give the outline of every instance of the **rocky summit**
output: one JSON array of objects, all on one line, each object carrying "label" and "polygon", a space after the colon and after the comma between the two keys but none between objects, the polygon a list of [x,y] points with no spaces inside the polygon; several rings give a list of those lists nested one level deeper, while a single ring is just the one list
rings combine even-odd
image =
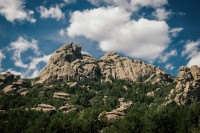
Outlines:
[{"label": "rocky summit", "polygon": [[48,63],[39,75],[38,74],[39,79],[36,83],[51,83],[67,81],[74,80],[79,80],[79,81],[87,79],[97,79],[102,78],[102,81],[108,81],[112,82],[112,80],[117,79],[136,81],[142,78],[146,78],[148,82],[149,81],[155,83],[165,82],[166,83],[172,81],[172,77],[168,74],[164,72],[161,68],[153,66],[152,64],[147,64],[144,62],[139,60],[135,60],[125,57],[121,57],[116,53],[107,53],[99,60],[87,55],[81,53],[81,47],[77,45],[70,44],[66,44],[55,52],[50,58]]},{"label": "rocky summit", "polygon": [[97,60],[87,55],[83,55],[81,52],[81,47],[77,45],[67,44],[69,45],[65,45],[56,51],[51,57],[47,65],[38,76],[39,78],[38,83],[50,83],[73,80],[83,80],[87,78],[88,79],[94,79],[99,77],[100,75],[100,70],[98,66]]}]

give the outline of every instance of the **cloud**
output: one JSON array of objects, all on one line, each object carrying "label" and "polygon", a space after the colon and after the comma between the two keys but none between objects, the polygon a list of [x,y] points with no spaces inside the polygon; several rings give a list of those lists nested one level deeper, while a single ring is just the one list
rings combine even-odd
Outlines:
[{"label": "cloud", "polygon": [[89,52],[85,51],[81,51],[81,53],[87,55],[91,56],[91,54]]},{"label": "cloud", "polygon": [[51,53],[50,55],[45,55],[41,57],[34,57],[30,63],[29,65],[29,69],[36,69],[38,64],[42,62],[47,63],[50,57],[51,57]]},{"label": "cloud", "polygon": [[7,72],[10,72],[15,75],[21,75],[19,76],[23,77],[23,74],[22,73],[11,69],[7,69],[5,72],[1,72],[1,74],[3,74]]},{"label": "cloud", "polygon": [[51,7],[48,9],[43,6],[40,6],[38,10],[39,14],[40,12],[41,18],[46,18],[44,19],[49,18],[50,18],[58,20],[60,20],[64,18],[64,15],[62,11],[60,6],[58,5],[54,6],[56,7]]},{"label": "cloud", "polygon": [[165,68],[168,70],[174,70],[175,67],[171,64],[169,63],[167,64],[166,64]]},{"label": "cloud", "polygon": [[172,28],[170,31],[172,37],[177,37],[178,34],[182,31],[183,31],[183,28],[179,27],[180,28]]},{"label": "cloud", "polygon": [[187,65],[189,67],[194,66],[192,65],[196,65],[200,67],[200,52],[196,54],[197,55],[192,56]]},{"label": "cloud", "polygon": [[170,37],[169,39],[168,32],[169,28],[166,22],[162,21],[158,21],[150,20],[142,18],[138,20],[130,20],[131,13],[118,7],[103,7],[99,8],[90,10],[86,10],[82,12],[76,11],[71,14],[70,23],[69,27],[67,29],[68,36],[72,37],[83,36],[89,39],[99,42],[100,48],[104,51],[113,51],[120,52],[126,55],[143,59],[148,60],[153,60],[159,57],[162,52],[167,48],[170,41]]},{"label": "cloud", "polygon": [[0,15],[4,16],[8,21],[13,22],[17,20],[18,21],[28,21],[32,23],[35,23],[36,21],[37,20],[33,18],[34,11],[30,10],[28,10],[24,9],[25,0],[0,0]]},{"label": "cloud", "polygon": [[168,3],[167,0],[87,0],[92,4],[98,6],[106,4],[106,5],[110,5],[119,7],[125,9],[130,10],[134,12],[138,11],[140,8],[145,7],[150,7],[155,8],[162,7],[162,6],[167,4]]},{"label": "cloud", "polygon": [[64,2],[68,4],[73,3],[77,2],[75,1],[77,0],[64,0]]},{"label": "cloud", "polygon": [[12,69],[8,68],[10,69],[7,69],[7,70],[0,73],[1,74],[5,74],[6,72],[10,72],[15,75],[20,75],[22,79],[23,78],[33,78],[37,77],[37,76],[39,72],[38,70],[34,70],[33,72],[29,71],[25,71],[21,72],[22,71],[16,71]]},{"label": "cloud", "polygon": [[173,12],[167,11],[165,10],[167,9],[161,8],[157,8],[159,9],[155,9],[157,10],[152,13],[154,17],[158,20],[162,21],[163,20],[167,20],[172,13]]},{"label": "cloud", "polygon": [[194,56],[199,52],[200,40],[199,40],[195,42],[194,41],[190,41],[184,46],[184,50],[182,52],[182,57],[186,55],[188,55],[187,59],[188,58],[190,58]]},{"label": "cloud", "polygon": [[165,62],[168,61],[169,58],[175,56],[177,56],[177,51],[175,50],[171,50],[171,51],[160,57],[161,62]]},{"label": "cloud", "polygon": [[1,65],[3,59],[5,59],[6,58],[4,54],[3,54],[1,50],[0,51],[0,71],[4,70],[1,68],[1,67],[2,63]]},{"label": "cloud", "polygon": [[[33,39],[30,41],[22,37],[19,37],[16,41],[12,42],[11,43],[9,49],[8,47],[9,52],[10,50],[14,51],[13,59],[14,61],[15,66],[19,67],[23,69],[23,74],[22,72],[18,72],[23,78],[32,78],[36,77],[40,70],[38,66],[39,64],[43,62],[43,63],[47,63],[49,59],[52,54],[46,55],[45,55],[41,52],[40,51],[38,45],[38,41],[34,39]],[[24,62],[23,53],[27,52],[28,50],[32,50],[34,54],[35,55],[28,54],[30,55],[26,56],[26,59],[29,59],[29,61],[25,63]],[[17,71],[11,70],[13,69],[9,69],[6,71],[10,71],[14,73],[17,73]]]},{"label": "cloud", "polygon": [[61,29],[59,32],[59,34],[63,37],[68,34],[66,33],[65,29]]},{"label": "cloud", "polygon": [[200,40],[196,40],[198,41],[188,41],[184,47],[184,50],[182,52],[182,57],[186,56],[186,59],[189,59],[189,61],[187,65],[187,66],[191,67],[192,65],[196,65],[200,66],[200,47],[199,49],[200,45]]},{"label": "cloud", "polygon": [[10,71],[12,73],[16,75],[19,75],[23,78],[33,78],[37,77],[37,76],[41,70],[38,68],[38,64],[42,62],[47,63],[51,55],[51,54],[49,55],[45,55],[41,57],[34,57],[29,64],[25,64],[29,67],[23,69],[23,72],[19,72],[11,69],[7,69],[6,71]]},{"label": "cloud", "polygon": [[25,52],[30,49],[37,54],[39,54],[38,44],[37,40],[33,39],[30,41],[27,40],[22,37],[19,37],[15,42],[11,42],[9,50],[13,50],[14,52],[13,58],[12,58],[15,62],[14,61],[15,66],[23,68],[27,68],[29,66],[26,64],[24,64],[21,58],[21,54]]}]

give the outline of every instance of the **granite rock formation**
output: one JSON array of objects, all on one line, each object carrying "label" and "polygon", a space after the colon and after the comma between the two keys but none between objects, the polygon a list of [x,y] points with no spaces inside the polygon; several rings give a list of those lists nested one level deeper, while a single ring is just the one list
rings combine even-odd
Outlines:
[{"label": "granite rock formation", "polygon": [[51,57],[47,65],[38,76],[40,78],[38,82],[39,83],[43,83],[45,82],[52,83],[60,81],[63,82],[63,81],[76,80],[92,79],[98,78],[98,77],[100,73],[97,61],[93,58],[87,55],[85,55],[81,54],[81,47],[77,45],[76,45],[68,44],[70,45],[65,45],[56,51]]},{"label": "granite rock formation", "polygon": [[0,85],[2,89],[3,87],[2,91],[5,93],[7,93],[15,91],[19,92],[22,95],[26,95],[28,93],[27,89],[30,85],[29,84],[25,79],[21,79],[20,76],[16,75],[18,76],[11,74],[13,73],[7,72],[4,74],[0,74]]},{"label": "granite rock formation", "polygon": [[191,102],[195,100],[196,101],[200,101],[200,68],[197,66],[192,66],[191,68],[185,67],[187,66],[183,66],[181,67],[180,67],[178,75],[176,81],[175,81],[177,84],[174,92],[176,93],[176,96],[174,100],[177,104],[182,105],[190,104]]},{"label": "granite rock formation", "polygon": [[155,83],[159,83],[163,82],[166,83],[171,81],[171,76],[165,73],[161,68],[157,68],[151,64],[147,64],[139,60],[135,60],[125,57],[121,57],[116,53],[107,53],[99,60],[96,59],[88,55],[81,54],[81,47],[77,45],[69,44],[65,45],[56,51],[51,57],[48,63],[39,75],[38,74],[39,79],[36,83],[51,83],[67,81],[74,80],[78,80],[78,81],[86,79],[97,79],[102,78],[102,81],[108,81],[112,82],[112,80],[116,79],[120,79],[136,81],[139,79],[146,77],[149,82]]}]

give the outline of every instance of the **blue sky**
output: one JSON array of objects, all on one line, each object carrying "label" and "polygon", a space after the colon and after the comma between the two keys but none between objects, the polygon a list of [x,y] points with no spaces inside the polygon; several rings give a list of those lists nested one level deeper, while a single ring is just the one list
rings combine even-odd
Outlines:
[{"label": "blue sky", "polygon": [[200,1],[198,0],[114,0],[29,0],[0,0],[0,72],[10,71],[23,77],[35,77],[45,65],[53,52],[64,44],[69,42],[73,42],[82,46],[84,52],[89,54],[99,59],[106,52],[112,51],[117,52],[123,56],[127,56],[134,59],[140,59],[161,67],[172,75],[176,75],[180,66],[189,66],[196,65],[200,66],[200,18],[199,14],[200,10]]}]

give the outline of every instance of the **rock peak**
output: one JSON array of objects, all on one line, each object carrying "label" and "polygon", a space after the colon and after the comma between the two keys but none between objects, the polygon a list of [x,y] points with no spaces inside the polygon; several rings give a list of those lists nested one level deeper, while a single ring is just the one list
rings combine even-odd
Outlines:
[{"label": "rock peak", "polygon": [[101,60],[115,60],[119,58],[120,56],[115,52],[108,52],[104,54],[105,55],[101,57]]},{"label": "rock peak", "polygon": [[68,44],[66,44],[60,48],[54,53],[50,59],[51,62],[55,63],[61,61],[66,61],[71,62],[77,59],[81,59],[82,58],[81,49],[82,49],[81,46],[77,45],[75,45],[72,43]]}]

